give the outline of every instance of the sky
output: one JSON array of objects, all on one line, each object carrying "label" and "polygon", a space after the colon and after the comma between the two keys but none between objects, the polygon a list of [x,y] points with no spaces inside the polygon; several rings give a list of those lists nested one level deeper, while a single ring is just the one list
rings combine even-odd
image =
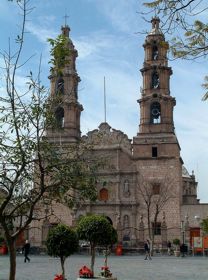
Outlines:
[{"label": "sky", "polygon": [[[122,131],[128,135],[131,140],[137,134],[139,123],[139,106],[137,101],[140,97],[140,87],[142,87],[142,77],[140,71],[143,65],[144,57],[143,45],[145,38],[144,31],[151,30],[151,24],[147,21],[151,20],[152,14],[145,15],[145,20],[140,13],[146,11],[141,0],[47,0],[31,0],[29,6],[33,8],[27,19],[26,26],[27,33],[25,38],[22,61],[27,58],[32,57],[19,72],[17,82],[21,85],[30,71],[37,72],[40,55],[43,57],[42,61],[41,80],[44,85],[50,87],[48,78],[49,73],[50,47],[47,41],[48,38],[55,38],[60,32],[61,26],[65,24],[66,19],[71,29],[70,36],[79,54],[77,61],[77,71],[81,79],[79,86],[79,101],[84,107],[81,118],[81,129],[83,134],[98,127],[100,123],[104,121],[103,82],[105,75],[106,86],[107,120],[111,127]],[[193,169],[198,183],[198,198],[203,202],[208,202],[208,151],[207,147],[208,139],[208,103],[201,101],[203,90],[201,86],[204,77],[207,73],[207,65],[206,60],[198,62],[172,59],[168,62],[173,71],[170,84],[171,93],[176,99],[176,105],[174,109],[174,121],[176,132],[181,148],[181,155],[186,167],[190,174]],[[16,46],[15,39],[19,32],[21,16],[16,4],[7,0],[0,0],[0,21],[1,31],[0,52],[7,50],[9,40],[13,51]],[[170,40],[170,36],[166,36],[166,40]],[[0,65],[2,65],[2,58],[0,58]],[[70,16],[65,19],[64,15]],[[2,89],[0,86],[0,94]]]}]

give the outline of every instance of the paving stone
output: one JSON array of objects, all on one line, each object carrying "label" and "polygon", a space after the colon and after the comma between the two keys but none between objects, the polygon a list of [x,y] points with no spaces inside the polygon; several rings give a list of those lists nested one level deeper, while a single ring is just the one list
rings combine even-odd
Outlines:
[{"label": "paving stone", "polygon": [[[170,256],[156,256],[151,260],[144,260],[144,256],[138,255],[140,256],[110,256],[108,263],[109,268],[113,274],[113,277],[117,277],[118,280],[194,280],[208,280],[208,257],[185,257],[185,258]],[[17,269],[16,280],[53,280],[55,275],[61,273],[60,263],[59,259],[46,256],[38,256],[30,255],[31,261],[30,263],[24,263],[24,259],[23,256],[17,256]],[[75,255],[70,257],[66,261],[66,274],[67,280],[76,280],[78,277],[78,270],[84,265],[90,266],[90,257],[88,256]],[[9,256],[0,256],[0,280],[8,280],[9,264]],[[104,264],[104,260],[103,256],[97,256],[95,263],[95,275],[98,275],[100,269]]]}]

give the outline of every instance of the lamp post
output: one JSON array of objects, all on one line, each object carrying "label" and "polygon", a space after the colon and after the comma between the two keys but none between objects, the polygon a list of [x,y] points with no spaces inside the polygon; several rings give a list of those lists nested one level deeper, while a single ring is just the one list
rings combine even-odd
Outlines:
[{"label": "lamp post", "polygon": [[184,222],[182,219],[181,223],[181,227],[182,237],[182,246],[181,247],[182,257],[185,257],[185,253],[184,255],[185,251],[185,233]]}]

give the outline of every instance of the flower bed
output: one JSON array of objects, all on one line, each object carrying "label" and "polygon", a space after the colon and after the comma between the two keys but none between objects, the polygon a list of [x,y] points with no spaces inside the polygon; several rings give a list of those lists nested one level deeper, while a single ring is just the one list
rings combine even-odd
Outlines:
[{"label": "flower bed", "polygon": [[101,277],[110,278],[112,277],[112,272],[111,274],[110,270],[108,266],[104,266],[100,268],[102,269],[101,270],[100,275]]},{"label": "flower bed", "polygon": [[[101,269],[100,276],[96,277],[93,277],[93,273],[92,272],[87,266],[83,266],[79,271],[79,278],[77,278],[77,280],[88,279],[100,279],[113,280],[117,280],[117,278],[113,277],[112,278],[112,273],[110,272],[109,267],[105,266],[101,267]],[[59,280],[58,278],[57,280]]]},{"label": "flower bed", "polygon": [[83,278],[88,279],[93,278],[93,274],[91,270],[86,266],[83,266],[79,271],[79,277],[83,279]]},{"label": "flower bed", "polygon": [[62,274],[60,275],[55,275],[55,276],[54,280],[65,280]]}]

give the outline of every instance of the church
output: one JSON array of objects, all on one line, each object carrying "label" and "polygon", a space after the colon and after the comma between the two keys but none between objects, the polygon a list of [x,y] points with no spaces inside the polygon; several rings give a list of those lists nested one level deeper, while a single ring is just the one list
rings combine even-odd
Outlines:
[{"label": "church", "polygon": [[59,204],[53,206],[53,215],[49,220],[34,222],[29,232],[29,238],[34,246],[40,246],[44,245],[49,228],[61,222],[70,225],[75,225],[80,217],[90,213],[96,213],[106,216],[118,232],[119,241],[125,246],[141,246],[146,238],[154,238],[154,243],[166,247],[168,241],[177,238],[191,247],[193,237],[201,236],[200,220],[208,216],[208,204],[201,204],[197,196],[197,184],[194,173],[189,174],[185,167],[180,154],[181,149],[175,132],[174,121],[174,108],[177,100],[171,95],[170,82],[172,70],[168,63],[167,55],[169,46],[159,25],[161,21],[156,16],[151,22],[150,30],[146,37],[143,45],[144,51],[144,62],[141,71],[143,82],[137,104],[140,108],[140,117],[138,133],[130,140],[125,133],[112,127],[106,122],[101,123],[99,127],[89,132],[85,135],[81,136],[80,119],[84,104],[79,104],[78,87],[80,79],[76,69],[76,60],[78,53],[69,35],[70,29],[66,24],[62,29],[62,34],[67,37],[71,58],[63,70],[63,74],[61,78],[55,75],[49,76],[51,87],[50,95],[55,97],[58,87],[62,94],[62,105],[56,109],[55,114],[57,121],[62,129],[57,131],[48,129],[46,135],[48,141],[60,141],[65,145],[75,143],[81,139],[86,143],[92,145],[94,156],[103,156],[108,159],[109,164],[98,174],[97,187],[98,196],[96,202],[85,201],[81,206],[71,209]]}]

